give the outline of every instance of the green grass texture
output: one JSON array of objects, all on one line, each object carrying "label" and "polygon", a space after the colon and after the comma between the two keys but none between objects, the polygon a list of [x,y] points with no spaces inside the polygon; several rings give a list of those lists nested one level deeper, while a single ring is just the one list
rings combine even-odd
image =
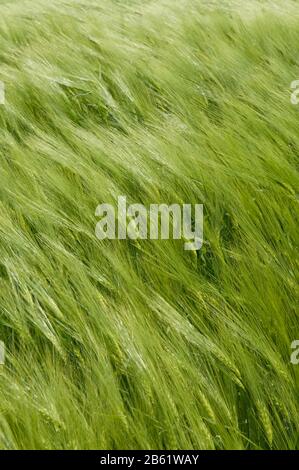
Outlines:
[{"label": "green grass texture", "polygon": [[[0,340],[5,343],[5,364],[0,366],[0,449],[299,449],[299,367],[291,363],[291,342],[299,338],[298,283],[298,198],[299,106],[290,104],[291,82],[299,78],[299,2],[291,1],[116,0],[0,1],[0,79],[5,85],[5,103],[0,108]],[[129,203],[204,204],[204,244],[200,251],[184,251],[184,240],[98,240],[95,235],[97,204],[115,204],[119,195],[126,195]]]}]

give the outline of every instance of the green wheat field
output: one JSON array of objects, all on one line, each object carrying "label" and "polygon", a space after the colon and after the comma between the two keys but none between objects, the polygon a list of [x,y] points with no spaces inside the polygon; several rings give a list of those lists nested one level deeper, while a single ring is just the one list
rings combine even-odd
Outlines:
[{"label": "green wheat field", "polygon": [[[0,105],[0,340],[5,344],[5,361],[0,367],[0,449],[299,449],[299,365],[291,363],[292,342],[299,339],[298,280],[298,203],[299,107],[291,103],[291,83],[299,78],[299,1],[183,0],[0,0],[0,81],[5,85],[5,102]],[[119,195],[126,195],[128,203],[204,204],[204,242],[200,251],[184,251],[184,240],[99,240],[95,235],[95,210],[99,203],[115,204]]]}]

